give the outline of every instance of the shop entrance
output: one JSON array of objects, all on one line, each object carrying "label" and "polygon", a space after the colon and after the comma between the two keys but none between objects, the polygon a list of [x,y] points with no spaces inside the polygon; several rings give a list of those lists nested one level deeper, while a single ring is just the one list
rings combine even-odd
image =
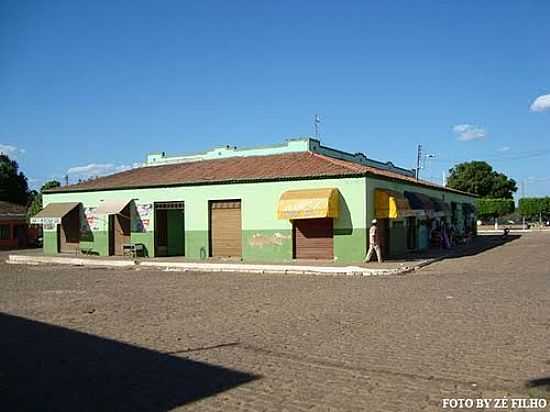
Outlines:
[{"label": "shop entrance", "polygon": [[209,207],[210,219],[210,256],[215,257],[240,257],[242,252],[242,239],[241,206],[241,200],[224,200],[222,201],[210,201]]},{"label": "shop entrance", "polygon": [[333,218],[319,218],[317,219],[303,219],[293,220],[293,233],[294,255],[295,259],[334,259],[333,242]]},{"label": "shop entrance", "polygon": [[417,248],[417,221],[416,217],[408,217],[407,220],[407,249],[412,250],[416,250]]},{"label": "shop entrance", "polygon": [[123,245],[130,243],[131,237],[131,227],[130,208],[128,203],[119,213],[108,215],[109,233],[109,255],[122,256],[124,255]]},{"label": "shop entrance", "polygon": [[154,202],[155,216],[154,216],[155,246],[155,256],[161,257],[164,256],[185,256],[184,201],[176,201],[174,202]]},{"label": "shop entrance", "polygon": [[71,210],[62,217],[61,222],[58,226],[58,250],[62,253],[76,253],[80,245],[80,213],[81,207],[79,205]]}]

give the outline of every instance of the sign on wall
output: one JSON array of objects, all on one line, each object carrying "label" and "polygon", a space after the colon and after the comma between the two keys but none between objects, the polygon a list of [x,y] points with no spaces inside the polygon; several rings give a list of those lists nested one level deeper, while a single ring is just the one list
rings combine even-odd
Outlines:
[{"label": "sign on wall", "polygon": [[144,233],[150,230],[152,218],[153,210],[153,203],[147,203],[145,204],[136,204],[135,212],[132,217],[132,232]]},{"label": "sign on wall", "polygon": [[95,232],[102,230],[102,221],[100,217],[95,213],[97,208],[95,207],[85,207],[83,210],[83,219],[81,219],[81,233]]},{"label": "sign on wall", "polygon": [[30,221],[32,225],[33,224],[38,224],[47,225],[49,226],[54,225],[61,224],[61,217],[32,217]]}]

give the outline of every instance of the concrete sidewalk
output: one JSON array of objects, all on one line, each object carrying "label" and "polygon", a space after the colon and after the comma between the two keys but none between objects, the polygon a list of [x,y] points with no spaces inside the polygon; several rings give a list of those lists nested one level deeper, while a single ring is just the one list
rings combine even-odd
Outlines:
[{"label": "concrete sidewalk", "polygon": [[300,261],[286,264],[272,264],[242,263],[238,261],[210,262],[198,262],[190,261],[180,258],[161,258],[131,259],[119,257],[103,258],[99,257],[63,256],[47,256],[33,251],[29,253],[9,254],[5,262],[11,264],[18,264],[41,265],[47,264],[62,265],[106,267],[121,268],[155,268],[170,271],[195,272],[222,272],[272,274],[296,274],[376,276],[394,274],[403,274],[413,271],[433,262],[439,258],[417,259],[409,261],[391,261],[380,264],[367,264],[352,266],[337,265],[333,262],[308,262],[302,265]]},{"label": "concrete sidewalk", "polygon": [[451,250],[433,249],[423,252],[411,253],[399,259],[390,259],[380,264],[376,262],[353,265],[347,265],[333,261],[294,261],[281,264],[255,263],[244,263],[239,260],[212,258],[206,261],[193,260],[183,257],[167,257],[131,259],[117,256],[105,257],[77,255],[45,256],[41,249],[34,249],[24,250],[9,254],[4,252],[0,256],[7,256],[6,262],[10,264],[23,264],[38,265],[43,264],[88,266],[138,269],[143,268],[155,268],[168,271],[195,272],[232,272],[237,273],[339,275],[376,276],[395,274],[403,274],[414,271],[442,259],[473,255],[514,240],[521,236],[517,234],[511,235],[507,238],[494,234],[487,234],[476,237],[471,243],[456,246]]}]

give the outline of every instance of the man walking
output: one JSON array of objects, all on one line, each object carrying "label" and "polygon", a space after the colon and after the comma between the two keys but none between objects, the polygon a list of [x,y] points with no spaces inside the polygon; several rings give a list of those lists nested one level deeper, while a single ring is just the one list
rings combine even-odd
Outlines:
[{"label": "man walking", "polygon": [[382,263],[383,261],[378,230],[377,225],[377,221],[378,220],[374,219],[371,226],[369,230],[369,247],[367,255],[365,259],[366,263],[370,261],[374,252],[375,252],[379,263]]}]

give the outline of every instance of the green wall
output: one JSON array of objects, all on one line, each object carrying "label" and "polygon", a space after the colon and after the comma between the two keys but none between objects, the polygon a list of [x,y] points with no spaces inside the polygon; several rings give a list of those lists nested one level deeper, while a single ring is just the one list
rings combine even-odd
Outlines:
[{"label": "green wall", "polygon": [[58,253],[57,230],[43,230],[43,245],[44,253],[48,255],[54,255]]},{"label": "green wall", "polygon": [[[367,215],[367,222],[371,222],[375,217],[375,212],[374,208],[375,200],[375,189],[387,189],[396,191],[402,193],[409,191],[417,192],[445,201],[450,204],[451,202],[475,204],[476,198],[469,196],[451,192],[438,190],[397,181],[385,180],[369,176],[365,178]],[[390,256],[397,256],[407,252],[407,219],[399,219],[402,223],[391,222],[390,229],[391,244],[390,245]],[[427,229],[423,228],[422,231],[417,225],[417,245],[419,233]],[[463,225],[459,223],[457,226],[458,230],[463,230]]]},{"label": "green wall", "polygon": [[[329,179],[195,186],[72,193],[44,194],[44,206],[51,202],[64,202],[81,201],[86,209],[96,207],[104,200],[135,200],[131,209],[132,225],[132,242],[145,244],[147,256],[154,256],[154,215],[151,204],[156,201],[185,201],[185,212],[183,225],[185,229],[184,244],[186,256],[191,259],[205,259],[208,255],[208,200],[241,199],[242,215],[242,240],[243,260],[274,262],[292,260],[292,226],[290,221],[277,219],[276,213],[279,199],[282,193],[288,190],[316,188],[338,188],[341,194],[340,215],[334,222],[334,255],[337,261],[348,262],[361,261],[365,254],[366,248],[365,187],[364,178],[347,178],[343,179]],[[108,254],[108,236],[99,234],[103,231],[107,232],[106,218],[101,216],[93,221],[92,236],[93,252],[103,255]],[[168,236],[173,236],[176,244],[180,245],[177,232]],[[149,214],[143,212],[149,210]]]},{"label": "green wall", "polygon": [[[370,222],[374,217],[374,192],[376,188],[396,190],[402,193],[406,190],[415,191],[450,202],[475,202],[475,198],[467,196],[368,176],[370,177],[309,180],[212,185],[70,193],[44,194],[44,206],[51,202],[68,202],[79,201],[83,203],[85,214],[105,200],[133,200],[130,212],[132,221],[131,242],[144,244],[146,256],[154,256],[154,224],[153,201],[183,201],[185,205],[184,217],[169,213],[169,227],[176,229],[169,230],[169,255],[185,254],[189,259],[200,260],[208,258],[208,201],[213,200],[241,199],[242,212],[242,260],[247,261],[283,262],[292,260],[292,226],[290,221],[277,219],[276,215],[279,197],[288,190],[315,188],[337,188],[341,194],[340,215],[334,222],[334,255],[337,262],[360,262],[365,255],[367,246],[367,232]],[[82,247],[89,248],[92,252],[103,256],[108,254],[108,227],[106,215],[89,219],[89,228],[83,228]],[[398,254],[406,250],[406,221],[392,229],[392,253]],[[44,243],[45,253],[56,253],[56,237],[45,230]]]}]

